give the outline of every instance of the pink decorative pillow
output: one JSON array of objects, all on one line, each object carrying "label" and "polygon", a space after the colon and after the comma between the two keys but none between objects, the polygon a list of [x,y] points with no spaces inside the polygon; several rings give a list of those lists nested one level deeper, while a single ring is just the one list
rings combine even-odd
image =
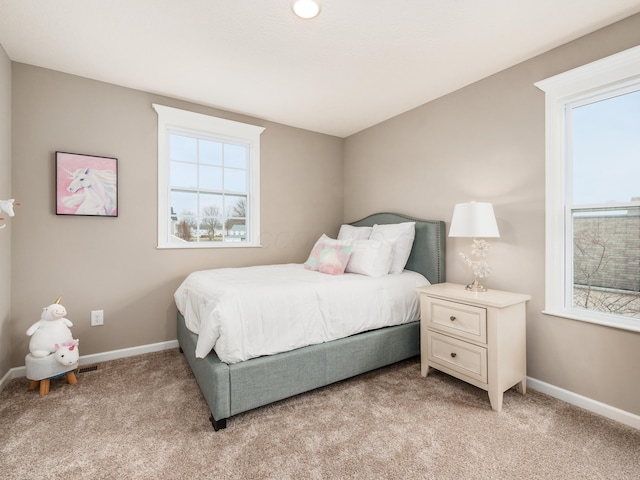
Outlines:
[{"label": "pink decorative pillow", "polygon": [[314,246],[308,259],[304,264],[305,268],[327,274],[336,275],[343,274],[349,259],[352,247],[346,242],[332,239],[323,234]]}]

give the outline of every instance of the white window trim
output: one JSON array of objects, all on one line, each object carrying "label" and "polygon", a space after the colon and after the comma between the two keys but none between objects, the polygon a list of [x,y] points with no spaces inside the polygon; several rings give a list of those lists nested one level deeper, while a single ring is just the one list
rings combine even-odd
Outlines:
[{"label": "white window trim", "polygon": [[[151,105],[158,115],[158,234],[157,245],[158,249],[195,248],[235,248],[260,247],[260,135],[266,128],[156,104]],[[183,130],[188,130],[205,135],[215,134],[230,139],[248,143],[250,151],[249,167],[250,189],[247,224],[249,235],[248,241],[243,243],[229,242],[186,242],[182,244],[170,243],[169,238],[168,212],[169,165],[169,138],[168,131],[173,128]]]},{"label": "white window trim", "polygon": [[640,81],[640,45],[611,56],[535,83],[535,86],[545,92],[546,150],[546,207],[545,306],[543,313],[633,331],[640,331],[640,320],[614,315],[565,307],[565,267],[558,268],[567,264],[565,256],[565,203],[564,199],[566,182],[565,159],[565,110],[567,105],[583,98],[595,95],[605,89],[623,88]]}]

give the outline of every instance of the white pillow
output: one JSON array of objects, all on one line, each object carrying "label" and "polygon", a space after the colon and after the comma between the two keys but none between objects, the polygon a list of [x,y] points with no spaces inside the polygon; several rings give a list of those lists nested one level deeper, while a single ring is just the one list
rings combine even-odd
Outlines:
[{"label": "white pillow", "polygon": [[340,229],[337,239],[340,240],[349,240],[353,239],[356,240],[369,239],[372,231],[372,227],[367,226],[359,227],[351,226],[353,225],[343,224]]},{"label": "white pillow", "polygon": [[372,240],[353,240],[351,254],[345,272],[354,273],[375,277],[380,277],[388,274],[393,260],[393,255],[394,251],[393,246],[390,242],[377,240]]},{"label": "white pillow", "polygon": [[385,241],[392,243],[394,247],[393,259],[389,274],[401,273],[403,271],[411,252],[415,235],[415,222],[405,222],[397,224],[374,225],[370,239]]}]

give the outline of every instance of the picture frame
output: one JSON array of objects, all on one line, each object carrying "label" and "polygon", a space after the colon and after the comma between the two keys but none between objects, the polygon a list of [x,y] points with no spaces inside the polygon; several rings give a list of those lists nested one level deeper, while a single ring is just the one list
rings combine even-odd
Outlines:
[{"label": "picture frame", "polygon": [[118,162],[117,158],[55,151],[56,215],[102,216],[107,217],[118,217]]}]

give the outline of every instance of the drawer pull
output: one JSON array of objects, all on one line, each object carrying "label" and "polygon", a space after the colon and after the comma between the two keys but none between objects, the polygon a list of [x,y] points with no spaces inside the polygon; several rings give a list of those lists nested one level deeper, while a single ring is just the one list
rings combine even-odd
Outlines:
[{"label": "drawer pull", "polygon": [[456,317],[454,316],[450,316],[450,321],[455,321],[456,319]]},{"label": "drawer pull", "polygon": [[454,358],[458,355],[454,352],[453,352],[450,354],[452,358]]}]

